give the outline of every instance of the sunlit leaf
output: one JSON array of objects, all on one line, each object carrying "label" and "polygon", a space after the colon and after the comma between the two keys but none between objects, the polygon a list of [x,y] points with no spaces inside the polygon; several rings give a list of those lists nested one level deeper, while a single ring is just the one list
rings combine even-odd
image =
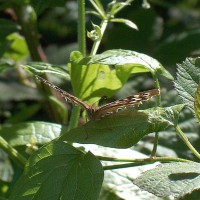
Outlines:
[{"label": "sunlit leaf", "polygon": [[194,112],[194,100],[195,92],[197,88],[200,81],[200,58],[195,59],[191,58],[187,58],[183,63],[178,65],[178,69],[177,76],[175,82],[175,87],[184,103]]},{"label": "sunlit leaf", "polygon": [[74,142],[88,144],[97,144],[103,146],[118,148],[126,148],[130,147],[134,145],[146,135],[155,131],[162,131],[177,124],[179,114],[183,107],[183,105],[177,105],[172,107],[160,108],[153,108],[145,110],[140,110],[138,111],[134,109],[128,109],[109,116],[96,121],[90,121],[81,127],[76,128],[71,130],[65,134],[60,137],[59,140],[65,140],[69,142]]},{"label": "sunlit leaf", "polygon": [[58,124],[43,122],[29,122],[25,123],[19,123],[15,125],[3,126],[0,130],[0,135],[12,146],[26,145],[31,143],[40,144],[45,144],[58,137],[67,131],[67,127]]},{"label": "sunlit leaf", "polygon": [[84,153],[76,149],[67,143],[55,141],[46,145],[41,148],[34,154],[30,158],[26,166],[23,174],[18,181],[15,186],[13,190],[9,199],[12,200],[28,200],[32,199],[37,200],[45,199],[52,200],[66,199],[83,200],[97,200],[98,198],[103,179],[103,172],[101,164],[91,152]]},{"label": "sunlit leaf", "polygon": [[200,164],[198,163],[193,162],[190,162],[186,163],[176,163],[162,164],[157,167],[156,168],[143,173],[144,174],[135,180],[134,179],[134,184],[135,184],[142,189],[154,194],[155,195],[164,198],[178,199],[185,196],[185,195],[190,193],[195,190],[200,189]]}]

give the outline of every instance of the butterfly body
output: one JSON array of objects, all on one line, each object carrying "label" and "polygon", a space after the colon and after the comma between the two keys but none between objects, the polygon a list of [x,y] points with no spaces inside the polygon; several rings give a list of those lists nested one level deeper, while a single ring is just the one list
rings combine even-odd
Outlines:
[{"label": "butterfly body", "polygon": [[105,116],[118,112],[127,108],[128,107],[133,107],[142,104],[142,102],[147,101],[152,98],[152,97],[160,94],[160,90],[158,89],[154,89],[138,93],[134,95],[129,96],[125,98],[117,100],[113,102],[103,105],[99,107],[94,105],[90,105],[82,101],[78,98],[72,95],[61,89],[52,83],[41,77],[36,75],[36,78],[41,82],[46,84],[52,88],[60,92],[61,96],[67,101],[71,103],[76,106],[80,106],[85,110],[86,110],[88,117],[91,120],[95,120],[100,119]]}]

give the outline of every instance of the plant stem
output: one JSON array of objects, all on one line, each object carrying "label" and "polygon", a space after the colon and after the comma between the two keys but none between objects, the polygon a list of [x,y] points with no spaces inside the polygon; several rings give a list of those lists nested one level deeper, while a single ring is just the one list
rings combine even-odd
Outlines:
[{"label": "plant stem", "polygon": [[[150,157],[155,157],[156,155],[157,148],[159,137],[158,131],[157,133],[156,131],[154,139],[154,143],[152,151]],[[154,82],[156,88],[159,89],[160,89],[160,87],[158,79],[156,75],[157,74],[152,73],[152,75]],[[156,101],[156,105],[159,106],[160,106],[161,100],[161,96],[159,96],[161,95],[157,96]]]},{"label": "plant stem", "polygon": [[68,130],[70,130],[77,127],[78,125],[79,116],[80,112],[80,106],[74,106],[72,110],[71,116],[68,128]]},{"label": "plant stem", "polygon": [[167,157],[148,158],[142,159],[125,159],[104,157],[98,156],[99,159],[105,161],[125,162],[129,162],[131,163],[126,163],[114,165],[104,166],[103,169],[106,170],[118,169],[131,167],[145,165],[152,163],[159,162],[165,162],[163,163],[170,162],[192,162],[192,161],[184,159],[179,158]]},{"label": "plant stem", "polygon": [[[78,37],[79,51],[83,54],[81,55],[86,56],[86,44],[85,23],[85,0],[79,0],[78,3]],[[78,121],[80,113],[80,107],[76,107],[78,106],[74,107],[73,107],[71,116],[69,124],[69,130],[73,128],[77,127],[78,123]],[[73,66],[71,70],[72,72],[73,70]]]},{"label": "plant stem", "polygon": [[86,56],[86,41],[85,24],[85,0],[79,0],[78,3],[78,37],[79,51],[83,54],[81,55]]},{"label": "plant stem", "polygon": [[96,54],[98,49],[104,33],[107,26],[108,22],[107,20],[103,20],[100,26],[101,32],[101,37],[97,40],[94,42],[90,55],[91,56],[95,55]]},{"label": "plant stem", "polygon": [[18,152],[18,151],[8,144],[7,141],[5,141],[0,135],[0,148],[1,148],[9,155],[11,159],[15,162],[23,169],[27,161],[25,157],[24,157],[19,153]]},{"label": "plant stem", "polygon": [[120,11],[125,7],[131,4],[131,2],[135,1],[133,0],[128,0],[117,9],[116,10],[114,14],[116,14]]},{"label": "plant stem", "polygon": [[39,35],[37,29],[37,18],[35,13],[31,5],[27,4],[21,5],[17,4],[13,4],[13,9],[14,9],[17,16],[19,22],[22,28],[22,31],[28,46],[31,56],[33,61],[47,61],[46,56],[39,42]]},{"label": "plant stem", "polygon": [[179,126],[176,126],[175,129],[179,135],[180,137],[187,146],[195,156],[199,159],[200,159],[200,155],[197,151],[192,145],[189,141],[188,139],[182,131]]}]

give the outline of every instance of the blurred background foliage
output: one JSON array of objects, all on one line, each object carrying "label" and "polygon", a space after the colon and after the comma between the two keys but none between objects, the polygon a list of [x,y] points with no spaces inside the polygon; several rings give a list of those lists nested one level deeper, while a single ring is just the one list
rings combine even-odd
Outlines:
[{"label": "blurred background foliage", "polygon": [[[111,49],[126,49],[135,51],[149,55],[158,60],[175,78],[176,72],[176,64],[182,62],[187,57],[197,57],[200,53],[200,0],[148,0],[148,2],[140,0],[135,0],[132,4],[122,11],[118,13],[117,17],[131,20],[138,26],[139,30],[134,30],[119,23],[110,23],[105,33],[98,53]],[[30,74],[26,74],[19,64],[25,64],[29,61],[37,61],[31,59],[27,45],[22,35],[21,28],[17,22],[13,11],[10,2],[1,0],[0,9],[0,105],[0,120],[1,124],[11,124],[34,120],[55,121],[42,110],[42,104],[38,103],[42,98],[30,80]],[[45,1],[32,0],[31,4],[36,13],[38,31],[40,36],[39,40],[48,62],[53,64],[60,65],[66,68],[72,51],[78,50],[77,35],[77,20],[78,14],[77,1],[69,0],[61,0],[45,2]],[[180,140],[175,132],[172,130],[160,134],[160,141],[158,150],[158,154],[164,156],[178,156],[186,158],[194,159],[185,146]],[[131,76],[126,85],[118,92],[114,98],[117,98],[134,93],[136,91],[153,87],[153,82],[151,78],[148,74]],[[180,126],[199,151],[199,127],[192,115],[188,110],[184,110],[180,119]],[[161,79],[161,86],[163,95],[162,102],[164,106],[178,104],[180,100],[173,88],[173,82],[167,80]],[[134,148],[148,154],[152,148],[152,141],[153,136],[149,135]],[[87,15],[86,20],[86,29],[91,32],[92,26],[91,22],[98,25],[101,21],[93,15]],[[63,83],[62,87],[71,93],[71,88],[70,83],[53,77],[51,78],[59,85]],[[92,41],[87,38],[87,52],[90,52],[92,45]],[[86,0],[86,9],[89,10],[93,9],[90,3]],[[106,7],[108,0],[101,0],[102,4]]]}]

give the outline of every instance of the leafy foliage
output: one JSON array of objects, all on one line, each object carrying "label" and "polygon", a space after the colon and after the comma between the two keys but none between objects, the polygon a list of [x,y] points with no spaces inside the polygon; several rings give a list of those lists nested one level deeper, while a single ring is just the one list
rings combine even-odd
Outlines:
[{"label": "leafy foliage", "polygon": [[[125,193],[124,187],[129,187],[126,192],[134,186],[129,183],[138,168],[130,168],[129,173],[127,167],[139,166],[143,170],[143,166],[157,161],[170,163],[160,165],[155,169],[145,172],[133,182],[141,188],[163,198],[170,197],[175,199],[182,198],[199,189],[199,136],[199,124],[195,122],[199,119],[199,102],[200,62],[199,58],[187,58],[183,61],[187,55],[194,55],[199,53],[199,22],[200,17],[195,14],[199,7],[198,1],[188,2],[173,1],[173,5],[166,1],[159,3],[155,1],[150,4],[144,0],[142,5],[139,1],[127,0],[123,1],[101,1],[97,0],[81,1],[51,1],[33,0],[29,1],[17,0],[4,1],[0,6],[1,10],[0,17],[0,115],[0,148],[7,153],[6,158],[4,151],[0,157],[5,162],[0,165],[0,196],[13,199],[98,199],[103,180],[103,170],[127,168],[120,176],[129,181],[128,186],[116,179],[108,183],[104,179],[104,185],[112,183],[113,188],[106,192],[115,195],[101,198],[114,199],[122,198],[127,199],[127,195],[121,197],[115,190],[115,184],[119,184],[123,189],[116,189]],[[115,99],[115,95],[123,86],[124,96],[119,92],[116,97],[121,98],[132,94],[132,92],[155,88],[159,90],[161,85],[161,96],[157,96],[154,100],[137,108],[127,108],[98,120],[86,121],[85,112],[81,113],[79,108],[66,105],[61,96],[46,85],[41,84],[31,77],[31,73],[38,74],[48,80],[47,74],[51,73],[51,77],[59,75],[66,79],[65,89],[82,100],[89,102],[92,110],[103,96]],[[113,152],[124,151],[132,146],[139,151],[147,151],[152,155],[146,158],[140,154],[138,158],[131,150],[127,153],[113,156]],[[174,83],[176,89],[184,104],[179,101],[178,96],[172,85],[175,72],[174,64],[182,62],[177,66],[178,70]],[[89,149],[96,144],[97,149],[92,154]],[[186,104],[195,115],[185,109]],[[87,9],[87,18],[85,19],[85,4]],[[78,21],[78,43],[76,36]],[[87,31],[89,40],[84,39]],[[151,199],[147,195],[142,199]],[[104,160],[116,163],[108,163]],[[107,152],[111,153],[108,158]]]},{"label": "leafy foliage", "polygon": [[126,111],[122,111],[114,115],[109,116],[102,119],[98,121],[91,121],[87,123],[83,126],[72,130],[66,134],[62,135],[60,139],[72,142],[85,143],[92,143],[104,146],[119,148],[126,148],[130,147],[134,145],[146,135],[152,132],[156,131],[160,131],[164,130],[173,125],[177,123],[177,118],[179,114],[183,107],[183,105],[177,105],[173,107],[163,108],[158,108],[148,109],[143,111],[139,111],[131,109]]},{"label": "leafy foliage", "polygon": [[200,71],[199,58],[195,59],[189,58],[187,60],[181,64],[178,65],[177,80],[175,80],[175,87],[179,93],[180,96],[190,109],[194,112],[194,98],[196,89],[199,83],[200,77]]},{"label": "leafy foliage", "polygon": [[160,165],[156,168],[143,173],[140,177],[134,180],[134,184],[135,184],[141,188],[150,192],[160,197],[167,198],[165,197],[172,198],[180,198],[191,192],[191,191],[199,189],[199,183],[200,179],[199,174],[199,163],[191,162],[187,163],[176,163],[162,164]]},{"label": "leafy foliage", "polygon": [[101,186],[103,179],[103,171],[100,162],[90,153],[84,154],[70,145],[66,143],[62,142],[52,142],[39,149],[36,154],[32,156],[26,166],[23,174],[17,183],[9,199],[13,200],[22,199],[26,200],[31,198],[38,199],[62,199],[88,199],[97,199]]}]

